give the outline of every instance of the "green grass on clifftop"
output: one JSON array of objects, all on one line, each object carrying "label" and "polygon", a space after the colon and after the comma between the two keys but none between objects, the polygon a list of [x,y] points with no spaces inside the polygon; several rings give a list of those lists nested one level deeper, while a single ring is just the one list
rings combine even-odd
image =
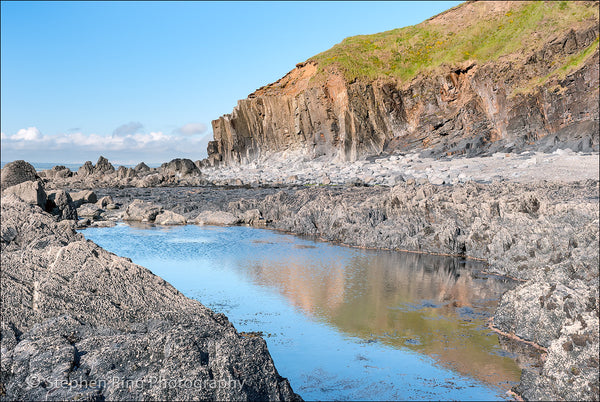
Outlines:
[{"label": "green grass on clifftop", "polygon": [[492,61],[504,56],[513,56],[517,59],[537,48],[557,34],[588,20],[598,20],[598,5],[593,3],[572,1],[546,2],[541,1],[491,5],[465,3],[420,24],[371,35],[364,35],[347,38],[330,49],[309,59],[317,62],[321,73],[329,66],[334,66],[341,70],[348,81],[359,80],[371,80],[388,77],[408,81],[419,73],[432,70],[444,64],[456,65],[466,60],[481,62]]}]

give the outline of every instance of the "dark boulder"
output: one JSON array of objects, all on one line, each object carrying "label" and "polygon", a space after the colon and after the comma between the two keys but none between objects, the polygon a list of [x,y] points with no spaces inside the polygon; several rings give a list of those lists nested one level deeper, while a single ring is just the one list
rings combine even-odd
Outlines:
[{"label": "dark boulder", "polygon": [[6,164],[1,173],[1,189],[3,190],[9,187],[28,181],[36,181],[38,178],[35,168],[30,164],[23,160],[17,160]]},{"label": "dark boulder", "polygon": [[188,175],[200,175],[200,170],[192,160],[188,159],[184,159],[178,158],[170,161],[161,165],[161,171],[164,173],[162,174],[187,176]]}]

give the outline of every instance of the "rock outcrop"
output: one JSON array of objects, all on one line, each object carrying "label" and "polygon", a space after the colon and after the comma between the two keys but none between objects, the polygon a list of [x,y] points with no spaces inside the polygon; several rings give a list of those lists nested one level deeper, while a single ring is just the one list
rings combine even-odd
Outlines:
[{"label": "rock outcrop", "polygon": [[1,172],[1,189],[3,192],[6,188],[28,181],[35,181],[39,178],[33,166],[27,162],[22,160],[18,160],[6,164]]},{"label": "rock outcrop", "polygon": [[216,314],[199,303],[185,297],[162,279],[127,259],[109,253],[75,232],[72,221],[56,222],[51,216],[9,194],[2,198],[1,252],[2,268],[0,275],[2,289],[1,324],[1,399],[6,400],[289,400],[298,399],[285,379],[279,376],[262,338],[241,336],[223,314]]},{"label": "rock outcrop", "polygon": [[[384,75],[395,73],[391,66],[380,79],[348,79],[335,62],[335,54],[330,57],[333,63],[323,67],[329,60],[316,57],[298,66],[279,81],[261,88],[239,102],[232,112],[212,122],[214,140],[208,144],[208,165],[248,162],[281,151],[296,151],[310,158],[324,157],[341,160],[354,160],[369,155],[416,150],[432,156],[463,154],[469,156],[505,151],[531,149],[550,151],[560,148],[570,148],[575,151],[598,150],[599,104],[598,87],[598,20],[596,15],[545,37],[536,38],[539,43],[507,53],[496,59],[479,61],[475,58],[451,65],[445,64],[420,72],[410,81],[388,78]],[[516,2],[507,5],[502,2],[468,2],[416,27],[443,26],[453,33],[459,19],[468,27],[518,12],[526,3]],[[377,39],[367,36],[356,38],[374,46]],[[593,11],[597,3],[577,3]],[[436,44],[423,45],[423,53]],[[374,64],[378,53],[373,49]]]},{"label": "rock outcrop", "polygon": [[175,159],[169,162],[162,164],[160,168],[151,168],[142,162],[134,168],[119,166],[116,170],[106,158],[100,156],[95,166],[89,160],[81,166],[76,174],[68,174],[58,167],[42,172],[42,176],[48,188],[57,189],[71,188],[87,189],[101,187],[139,187],[201,185],[206,183],[198,166],[188,159]]}]

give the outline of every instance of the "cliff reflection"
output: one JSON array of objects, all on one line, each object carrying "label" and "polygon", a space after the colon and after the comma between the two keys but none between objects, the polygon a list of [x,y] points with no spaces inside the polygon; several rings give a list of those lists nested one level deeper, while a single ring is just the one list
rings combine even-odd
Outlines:
[{"label": "cliff reflection", "polygon": [[347,258],[325,255],[312,256],[306,251],[284,256],[278,255],[248,262],[238,267],[255,283],[276,289],[306,314],[334,326],[345,334],[371,342],[375,341],[399,348],[407,348],[433,357],[442,365],[490,384],[510,389],[510,382],[519,381],[520,369],[512,359],[505,356],[496,336],[485,327],[486,321],[493,311],[500,296],[510,284],[500,279],[476,274],[470,263],[462,263],[455,259],[416,254],[405,254],[390,252],[358,252]]}]

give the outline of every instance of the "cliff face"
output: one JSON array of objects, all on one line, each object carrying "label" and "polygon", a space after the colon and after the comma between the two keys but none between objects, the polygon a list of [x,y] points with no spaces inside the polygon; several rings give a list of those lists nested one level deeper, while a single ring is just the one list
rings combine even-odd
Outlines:
[{"label": "cliff face", "polygon": [[[299,65],[279,81],[258,90],[239,102],[232,112],[213,121],[214,140],[207,146],[210,164],[244,162],[276,151],[297,150],[313,158],[325,155],[340,160],[354,160],[364,156],[396,151],[421,151],[434,156],[457,154],[476,155],[490,152],[518,150],[529,148],[548,151],[560,147],[586,151],[598,149],[598,18],[593,16],[550,36],[539,35],[536,46],[528,46],[508,52],[494,60],[480,61],[477,57],[424,70],[409,80],[391,77],[349,78],[342,66],[325,63],[317,57]],[[471,13],[481,13],[488,4],[468,3],[427,21],[422,24],[450,24]],[[504,3],[496,12],[503,16],[510,16]]]}]

